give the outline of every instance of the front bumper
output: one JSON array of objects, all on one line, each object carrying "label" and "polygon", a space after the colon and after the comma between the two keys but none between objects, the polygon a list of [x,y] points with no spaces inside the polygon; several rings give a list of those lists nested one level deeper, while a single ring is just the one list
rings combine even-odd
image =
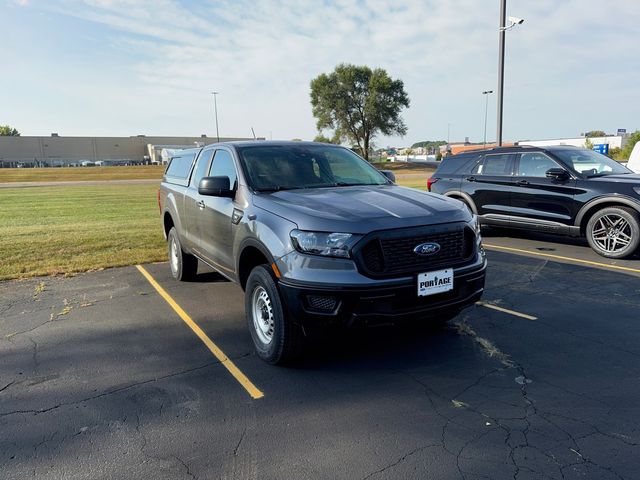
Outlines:
[{"label": "front bumper", "polygon": [[467,269],[454,273],[454,288],[447,292],[424,297],[417,297],[417,276],[400,284],[380,286],[342,287],[315,284],[311,285],[284,279],[280,279],[279,286],[284,305],[292,317],[305,328],[332,325],[351,326],[357,324],[395,323],[409,320],[426,320],[453,315],[472,305],[480,299],[484,290],[486,269],[486,259],[478,267],[472,270]]}]

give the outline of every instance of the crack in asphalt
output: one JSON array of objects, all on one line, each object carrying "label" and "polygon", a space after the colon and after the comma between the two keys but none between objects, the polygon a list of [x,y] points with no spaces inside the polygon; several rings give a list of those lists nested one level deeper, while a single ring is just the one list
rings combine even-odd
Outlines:
[{"label": "crack in asphalt", "polygon": [[[630,446],[640,445],[634,440],[619,434],[612,434],[604,432],[597,426],[583,420],[539,410],[534,400],[529,397],[529,383],[524,381],[519,385],[520,396],[524,405],[509,404],[524,411],[520,417],[494,417],[483,412],[465,402],[459,401],[452,408],[462,408],[481,417],[488,426],[487,419],[495,426],[477,433],[468,438],[462,446],[453,450],[447,441],[447,433],[451,425],[456,425],[471,433],[472,429],[468,425],[464,425],[442,412],[435,402],[434,397],[442,401],[444,405],[451,405],[454,400],[461,397],[481,385],[483,381],[501,372],[511,369],[515,370],[523,379],[529,378],[523,366],[498,350],[490,340],[479,342],[475,331],[469,327],[457,328],[459,335],[472,337],[473,341],[479,344],[488,356],[499,361],[503,365],[485,372],[461,390],[451,399],[435,391],[428,385],[409,371],[397,371],[422,386],[434,412],[444,421],[441,428],[441,440],[440,447],[455,458],[455,464],[459,475],[464,480],[467,475],[461,463],[464,453],[469,446],[493,432],[500,430],[505,433],[504,444],[508,451],[508,458],[514,469],[513,478],[517,479],[519,475],[525,472],[546,475],[550,475],[554,478],[565,478],[565,472],[571,465],[584,464],[623,479],[613,466],[601,465],[583,453],[578,441],[595,435],[602,435]],[[564,436],[565,440],[557,439],[536,427],[535,433],[550,443],[556,448],[567,448],[580,456],[580,461],[568,463],[557,458],[553,453],[553,448],[547,445],[541,447],[531,442],[530,434],[533,430],[532,420],[535,416]],[[557,470],[555,475],[548,472],[539,471],[519,460],[517,452],[528,449],[536,452],[544,458]],[[591,432],[581,436],[576,436],[548,417],[553,415],[589,426]],[[600,400],[581,393],[568,390],[548,382],[538,381],[537,383],[580,397],[594,401],[608,408],[612,407]],[[520,420],[524,422],[523,428],[514,428],[504,423],[505,420]],[[513,436],[518,431],[523,439],[512,443]],[[502,354],[496,356],[496,350]]]},{"label": "crack in asphalt", "polygon": [[244,438],[247,430],[246,427],[245,427],[242,432],[239,440],[233,451],[233,455],[236,456],[238,455],[238,452]]},{"label": "crack in asphalt", "polygon": [[[202,365],[158,377],[137,382],[112,390],[71,402],[63,402],[50,407],[40,409],[18,410],[7,412],[0,412],[0,417],[2,417],[19,414],[33,414],[35,415],[48,412],[65,406],[74,405],[104,397],[146,384],[189,373],[216,365],[220,365],[221,361],[213,361]],[[233,358],[232,360],[236,360],[251,355],[251,353],[247,353]]]},{"label": "crack in asphalt", "polygon": [[195,480],[199,479],[198,478],[197,476],[192,473],[188,464],[182,460],[179,456],[175,455],[172,457],[174,458],[185,468],[186,472],[187,475]]},{"label": "crack in asphalt", "polygon": [[16,380],[14,380],[12,381],[1,388],[0,387],[0,392],[2,392],[11,386],[16,383]]},{"label": "crack in asphalt", "polygon": [[370,473],[361,480],[366,480],[374,476],[382,473],[398,465],[403,462],[408,458],[413,455],[417,453],[425,450],[429,448],[437,447],[441,447],[441,444],[431,444],[419,447],[418,447],[410,451],[403,455],[395,461],[374,472]]},{"label": "crack in asphalt", "polygon": [[141,440],[140,451],[146,460],[153,460],[159,462],[164,462],[170,459],[174,459],[177,463],[183,467],[187,476],[195,480],[198,480],[198,477],[192,473],[189,466],[182,458],[175,454],[164,457],[152,455],[147,452],[148,440],[142,429],[142,422],[139,413],[135,412],[136,417],[135,430]]}]

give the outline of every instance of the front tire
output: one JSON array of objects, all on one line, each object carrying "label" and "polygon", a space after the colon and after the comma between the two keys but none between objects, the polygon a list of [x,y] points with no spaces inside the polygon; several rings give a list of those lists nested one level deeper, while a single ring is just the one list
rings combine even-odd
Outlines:
[{"label": "front tire", "polygon": [[168,243],[168,251],[169,261],[172,277],[176,280],[183,281],[192,279],[196,275],[198,263],[197,258],[192,255],[185,253],[182,248],[178,234],[174,226],[172,227],[167,237]]},{"label": "front tire", "polygon": [[272,364],[282,364],[293,360],[301,353],[303,339],[300,327],[292,321],[289,315],[285,312],[275,280],[267,265],[259,265],[252,270],[247,281],[245,292],[245,307],[247,322],[257,355],[266,362]]},{"label": "front tire", "polygon": [[589,219],[586,229],[586,237],[591,248],[597,253],[607,258],[620,259],[630,256],[637,250],[640,243],[640,217],[635,210],[624,207],[608,207],[598,211]]}]

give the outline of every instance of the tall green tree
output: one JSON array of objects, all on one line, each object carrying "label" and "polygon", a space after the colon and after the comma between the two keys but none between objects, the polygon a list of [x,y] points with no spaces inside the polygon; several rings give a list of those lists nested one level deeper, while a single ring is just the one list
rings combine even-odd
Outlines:
[{"label": "tall green tree", "polygon": [[0,125],[0,136],[20,136],[20,134],[17,129],[14,128],[8,125]]},{"label": "tall green tree", "polygon": [[608,135],[603,131],[601,130],[595,130],[593,131],[589,131],[584,134],[585,137],[604,137]]},{"label": "tall green tree", "polygon": [[322,74],[311,81],[311,102],[313,114],[317,121],[317,128],[321,132],[325,129],[333,130],[333,138],[356,144],[363,156],[368,160],[372,140],[377,134],[392,135],[405,135],[407,128],[400,115],[402,109],[408,107],[410,103],[402,81],[392,79],[384,69],[346,64],[340,64],[329,74]]},{"label": "tall green tree", "polygon": [[627,142],[623,148],[620,156],[624,159],[628,159],[635,145],[640,139],[640,130],[637,130],[628,137]]},{"label": "tall green tree", "polygon": [[321,134],[317,134],[313,141],[315,142],[333,144],[338,144],[340,143],[339,139],[335,139],[329,138]]}]

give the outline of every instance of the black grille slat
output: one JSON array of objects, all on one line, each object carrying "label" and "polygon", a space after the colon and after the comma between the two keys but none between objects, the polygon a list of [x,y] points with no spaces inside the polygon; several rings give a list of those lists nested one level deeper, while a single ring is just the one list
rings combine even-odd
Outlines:
[{"label": "black grille slat", "polygon": [[[455,266],[468,260],[474,251],[473,246],[475,235],[467,226],[458,224],[454,225],[415,228],[389,231],[376,232],[370,235],[370,239],[365,239],[362,247],[357,251],[356,258],[361,269],[367,274],[378,276],[415,273],[439,267]],[[440,250],[435,254],[428,256],[417,255],[414,250],[417,245],[429,242],[434,242],[440,244]]]}]

